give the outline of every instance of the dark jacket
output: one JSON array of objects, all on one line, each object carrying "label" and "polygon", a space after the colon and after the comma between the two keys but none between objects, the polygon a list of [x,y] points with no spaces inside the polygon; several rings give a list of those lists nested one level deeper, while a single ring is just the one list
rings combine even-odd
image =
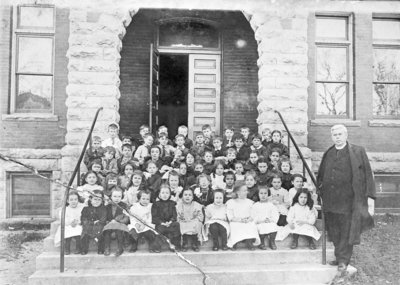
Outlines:
[{"label": "dark jacket", "polygon": [[[128,205],[123,202],[119,202],[118,205],[119,207],[117,207],[116,207],[114,215],[112,211],[113,204],[111,204],[111,203],[106,206],[107,214],[106,218],[107,222],[110,222],[111,220],[115,220],[118,222],[125,224],[127,224],[129,220],[129,217],[123,213],[123,210],[124,208],[126,210],[128,209]],[[120,207],[122,207],[123,209],[121,209]]]},{"label": "dark jacket", "polygon": [[157,226],[163,223],[171,221],[171,222],[175,222],[177,221],[177,217],[176,204],[174,201],[170,200],[160,200],[153,203],[151,212],[152,216],[152,223],[156,225]]},{"label": "dark jacket", "polygon": [[[374,179],[370,164],[365,150],[363,147],[351,144],[348,144],[352,173],[352,187],[354,192],[354,196],[349,240],[349,244],[360,244],[360,236],[362,232],[371,228],[375,225],[373,219],[368,212],[368,197],[375,200],[376,194]],[[322,158],[318,173],[317,182],[318,188],[321,194],[322,200],[324,197],[324,191],[328,191],[328,189],[324,189],[324,182],[323,180],[325,167],[325,158],[328,151],[335,146],[331,146],[324,154]]]}]

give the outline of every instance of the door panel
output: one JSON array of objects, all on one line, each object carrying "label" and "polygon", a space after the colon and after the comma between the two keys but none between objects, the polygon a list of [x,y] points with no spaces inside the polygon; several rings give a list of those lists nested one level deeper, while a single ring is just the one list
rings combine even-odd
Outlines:
[{"label": "door panel", "polygon": [[157,49],[150,43],[150,86],[149,91],[150,89],[149,100],[149,126],[151,131],[154,132],[158,127],[159,121],[158,123],[159,95],[159,73],[160,55]]},{"label": "door panel", "polygon": [[189,54],[189,89],[188,112],[188,126],[190,131],[189,136],[191,139],[195,138],[196,133],[201,132],[201,127],[205,124],[211,125],[212,129],[216,134],[220,134],[220,84],[221,80],[220,65],[220,55],[202,54]]}]

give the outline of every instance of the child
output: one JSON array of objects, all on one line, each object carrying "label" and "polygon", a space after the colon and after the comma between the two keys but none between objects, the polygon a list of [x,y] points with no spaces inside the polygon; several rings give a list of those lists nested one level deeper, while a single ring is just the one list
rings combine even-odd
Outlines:
[{"label": "child", "polygon": [[237,153],[235,149],[233,148],[229,148],[226,152],[226,164],[225,168],[227,169],[234,170],[234,165],[236,162],[237,161],[236,158]]},{"label": "child", "polygon": [[[227,244],[227,237],[230,230],[227,217],[227,208],[224,203],[224,195],[223,191],[219,190],[215,190],[213,194],[213,198],[214,202],[206,207],[205,211],[204,237],[206,241],[208,238],[208,232],[210,232],[212,237],[213,243],[213,251],[217,251],[221,248],[225,251],[228,249]],[[221,243],[219,243],[219,239],[221,239]]]},{"label": "child", "polygon": [[204,156],[204,152],[209,149],[204,143],[204,137],[203,133],[197,133],[195,139],[195,143],[191,150],[195,155],[195,158],[198,159],[202,158]]},{"label": "child", "polygon": [[292,180],[292,174],[289,172],[292,170],[292,166],[290,160],[287,158],[283,158],[279,161],[278,166],[279,169],[282,173],[282,188],[286,189],[287,190],[291,189],[293,187]]},{"label": "child", "polygon": [[[102,164],[101,159],[95,159],[89,166],[88,170],[91,171],[92,171],[97,175],[98,179],[98,184],[103,186],[104,188],[105,182],[105,176],[101,173],[102,169]],[[81,185],[85,184],[84,174],[82,174]]]},{"label": "child", "polygon": [[187,171],[188,175],[194,175],[194,168],[195,156],[196,156],[194,152],[193,151],[189,151],[186,156],[185,161],[187,167]]},{"label": "child", "polygon": [[119,172],[120,173],[122,172],[123,174],[123,169],[125,165],[133,159],[133,149],[131,144],[123,144],[122,147],[122,155],[121,157],[117,159],[117,164]]},{"label": "child", "polygon": [[246,172],[251,170],[256,171],[257,169],[257,162],[259,158],[258,153],[256,151],[252,151],[250,154],[249,159],[245,165],[244,164],[244,168]]},{"label": "child", "polygon": [[[174,246],[179,250],[181,238],[180,233],[180,226],[177,220],[176,202],[170,200],[171,194],[169,186],[166,184],[162,184],[160,188],[158,199],[153,205],[151,210],[152,218],[152,222],[155,226],[156,231],[168,237],[171,241]],[[157,236],[156,241],[154,245],[154,250],[160,251],[161,247],[161,241],[159,240],[159,236]]]},{"label": "child", "polygon": [[213,155],[211,151],[205,151],[203,159],[204,159],[204,163],[203,165],[204,169],[204,173],[210,176],[214,169],[214,159]]},{"label": "child", "polygon": [[181,195],[183,188],[183,187],[179,185],[180,182],[179,177],[179,173],[174,170],[173,170],[168,173],[168,184],[170,188],[171,192],[171,200],[177,202],[181,196]]},{"label": "child", "polygon": [[[176,147],[175,154],[175,159],[179,162],[183,161],[185,158],[185,157],[189,151],[189,149],[185,147],[184,142],[185,144],[185,137],[182,135],[178,134],[175,138]],[[176,154],[179,153],[179,155]]]},{"label": "child", "polygon": [[132,176],[135,169],[133,165],[133,164],[129,163],[126,163],[122,169],[122,170],[124,174],[119,176],[117,185],[121,187],[124,191],[128,190],[132,180]]},{"label": "child", "polygon": [[237,160],[246,161],[249,159],[250,153],[250,148],[245,145],[245,139],[243,135],[241,134],[235,134],[233,137],[233,139],[236,151],[237,151],[237,155],[236,156]]},{"label": "child", "polygon": [[290,156],[288,147],[281,142],[282,136],[281,132],[279,130],[275,130],[271,132],[272,142],[268,145],[267,150],[267,152],[270,156],[272,149],[277,148],[279,149],[281,155],[285,156],[289,158]]},{"label": "child", "polygon": [[210,175],[212,183],[212,189],[218,189],[216,188],[223,189],[224,189],[226,185],[224,181],[225,177],[224,176],[224,164],[221,162],[216,162],[214,168],[213,173]]},{"label": "child", "polygon": [[278,211],[280,215],[278,223],[278,226],[285,226],[287,223],[286,218],[290,204],[289,195],[287,190],[283,188],[281,188],[282,183],[281,180],[281,175],[279,172],[278,174],[274,174],[272,177],[272,183],[271,181],[272,186],[270,189],[271,194],[269,199],[277,208]]},{"label": "child", "polygon": [[247,171],[245,175],[245,183],[247,187],[247,198],[255,202],[258,202],[259,200],[258,188],[257,183],[257,175],[255,171]]},{"label": "child", "polygon": [[314,225],[316,221],[318,214],[316,210],[313,206],[313,200],[311,199],[311,195],[307,188],[303,188],[298,191],[293,199],[292,207],[289,210],[287,218],[288,224],[278,235],[279,240],[283,240],[291,231],[292,235],[292,243],[290,247],[292,249],[297,248],[299,235],[306,236],[309,241],[309,248],[315,251],[316,245],[313,239],[317,240],[320,238],[320,234]]},{"label": "child", "polygon": [[202,126],[202,130],[204,137],[204,143],[208,148],[212,149],[213,145],[213,141],[212,132],[211,126],[208,124],[206,124]]},{"label": "child", "polygon": [[237,197],[228,201],[226,205],[227,205],[227,216],[230,223],[230,234],[227,245],[229,247],[233,249],[231,250],[236,250],[237,243],[244,240],[249,250],[254,250],[253,244],[259,246],[260,242],[258,233],[257,228],[251,216],[251,209],[254,202],[251,200],[247,199],[247,188],[244,183],[240,182],[235,185],[234,192],[236,193]]},{"label": "child", "polygon": [[229,170],[230,171],[225,172],[223,182],[225,182],[224,194],[227,201],[228,200],[234,198],[233,191],[236,179],[235,174],[234,172]]},{"label": "child", "polygon": [[197,178],[197,183],[198,184],[194,185],[195,190],[194,188],[195,201],[196,201],[205,206],[206,206],[212,203],[212,195],[211,180],[210,176],[209,176],[205,174],[200,174]]},{"label": "child", "polygon": [[258,156],[268,157],[268,153],[266,148],[262,145],[261,140],[262,142],[262,138],[259,134],[255,134],[252,138],[252,144],[250,148],[252,152],[257,152]]},{"label": "child", "polygon": [[277,223],[279,219],[279,213],[274,205],[268,200],[269,192],[268,188],[264,186],[259,188],[259,202],[255,203],[252,208],[252,217],[257,226],[258,232],[260,236],[261,243],[259,247],[260,249],[265,250],[266,248],[265,243],[265,239],[269,236],[269,247],[273,250],[277,249],[275,242],[276,237],[278,229]]},{"label": "child", "polygon": [[152,135],[148,133],[146,133],[145,135],[144,133],[143,139],[144,141],[142,145],[140,145],[134,155],[135,158],[139,160],[139,164],[142,165],[143,165],[145,161],[149,156],[150,158],[150,149],[153,143],[154,139]]},{"label": "child", "polygon": [[117,124],[113,123],[108,126],[108,132],[109,138],[105,139],[102,143],[102,147],[105,148],[109,146],[113,147],[115,149],[116,153],[116,157],[119,158],[121,151],[122,143],[118,136],[119,128]]},{"label": "child", "polygon": [[266,147],[272,142],[271,139],[271,132],[269,128],[264,128],[262,131],[262,145]]},{"label": "child", "polygon": [[203,224],[202,224],[204,217],[202,207],[198,202],[193,201],[194,197],[193,191],[190,189],[185,189],[182,193],[182,199],[178,201],[176,206],[177,212],[177,218],[180,225],[180,229],[182,237],[182,251],[187,251],[189,238],[191,239],[192,247],[193,251],[198,252],[199,250],[199,244],[202,239],[201,232]]},{"label": "child", "polygon": [[221,160],[225,161],[225,148],[222,147],[222,138],[220,137],[215,137],[213,140],[213,144],[212,153],[215,160]]},{"label": "child", "polygon": [[193,181],[194,177],[194,175],[188,173],[187,170],[187,166],[185,162],[181,162],[179,166],[178,172],[179,178],[179,186],[180,186],[185,189],[190,187],[192,185],[189,185],[189,181]]},{"label": "child", "polygon": [[[70,250],[71,240],[74,239],[76,248],[75,254],[81,254],[81,248],[80,243],[82,230],[81,221],[81,213],[84,207],[83,203],[80,203],[80,199],[79,195],[77,191],[69,191],[68,196],[67,205],[65,213],[65,255],[70,255]],[[59,226],[55,235],[54,239],[56,248],[60,245],[61,236],[61,226]],[[61,222],[61,209],[59,215],[59,219]]]},{"label": "child", "polygon": [[94,171],[89,171],[83,176],[84,184],[81,186],[77,187],[78,192],[84,203],[86,207],[88,204],[89,198],[91,194],[90,193],[95,190],[103,191],[103,187],[99,185],[99,181],[98,177]]},{"label": "child", "polygon": [[[129,252],[136,252],[139,239],[143,236],[149,243],[149,251],[152,252],[158,253],[161,251],[155,247],[154,243],[156,239],[156,235],[153,230],[154,226],[152,223],[151,208],[152,210],[152,203],[150,203],[151,193],[147,190],[142,190],[136,195],[139,201],[133,204],[130,208],[130,224],[128,225],[129,233],[132,238],[132,244]],[[144,224],[140,221],[144,221],[147,225]],[[140,220],[136,219],[137,216]],[[149,225],[150,227],[146,226]]]},{"label": "child", "polygon": [[203,162],[200,160],[196,160],[194,164],[194,174],[193,176],[189,176],[187,181],[187,185],[192,186],[197,183],[197,179],[199,175],[203,174],[204,170]]},{"label": "child", "polygon": [[101,138],[98,136],[93,136],[92,139],[92,143],[90,147],[85,151],[84,162],[84,163],[89,170],[89,166],[94,160],[103,158],[104,153],[104,149],[105,148],[101,147]]},{"label": "child", "polygon": [[230,127],[226,127],[224,131],[224,137],[222,146],[225,148],[235,147],[234,146],[234,142],[233,137],[234,133],[234,129],[231,125]]},{"label": "child", "polygon": [[174,155],[174,151],[175,151],[174,147],[172,145],[168,144],[169,140],[167,134],[165,133],[160,133],[159,135],[158,142],[159,142],[158,146],[161,152],[160,154],[160,158],[166,162],[168,164],[170,164]]},{"label": "child", "polygon": [[168,128],[164,125],[160,125],[162,126],[159,126],[158,130],[157,130],[155,143],[158,144],[159,144],[159,140],[161,133],[166,134],[167,140],[167,144],[173,146],[173,144],[171,140],[169,140],[168,135],[169,137],[168,132]]},{"label": "child", "polygon": [[258,175],[257,180],[257,184],[260,186],[264,186],[269,185],[270,181],[270,178],[268,174],[268,162],[266,158],[262,157],[257,161]]},{"label": "child", "polygon": [[235,175],[236,181],[244,181],[245,179],[244,173],[245,173],[244,167],[244,163],[242,161],[238,161],[234,164],[235,166]]},{"label": "child", "polygon": [[192,140],[188,138],[188,130],[187,126],[183,125],[180,125],[178,128],[178,134],[183,135],[185,139],[185,143],[184,144],[186,148],[190,150],[193,146],[193,142]]},{"label": "child", "polygon": [[[122,147],[124,144],[128,144],[130,145],[136,149],[136,145],[135,145],[132,137],[128,135],[123,135],[122,138]],[[134,150],[133,151],[134,153]]]},{"label": "child", "polygon": [[292,187],[289,191],[289,197],[290,205],[292,205],[294,196],[295,196],[297,192],[303,188],[305,180],[303,176],[300,174],[294,174],[293,176],[292,174],[292,179],[293,189]]},{"label": "child", "polygon": [[156,164],[157,168],[160,172],[161,173],[166,173],[164,172],[168,170],[168,167],[163,168],[163,167],[165,164],[165,163],[160,157],[161,151],[159,147],[155,145],[152,145],[150,149],[150,156],[149,158],[144,165],[147,165],[148,162],[151,161]]},{"label": "child", "polygon": [[143,189],[143,172],[139,170],[135,170],[132,174],[131,179],[131,183],[130,183],[127,191],[125,191],[123,200],[122,201],[129,206],[131,206],[135,203],[137,202],[137,195],[141,189],[142,191]]},{"label": "child", "polygon": [[118,177],[116,174],[112,173],[111,173],[107,175],[105,179],[104,189],[105,201],[105,205],[109,204],[108,203],[108,198],[111,197],[111,189],[118,185]]},{"label": "child", "polygon": [[139,138],[138,136],[137,140],[139,144],[139,145],[143,145],[144,144],[145,136],[145,135],[150,133],[150,129],[148,125],[144,124],[139,127]]},{"label": "child", "polygon": [[279,171],[279,163],[281,155],[281,153],[279,149],[277,148],[273,148],[275,149],[272,149],[269,156],[270,162],[269,169],[267,170],[272,171]]},{"label": "child", "polygon": [[105,246],[104,255],[106,256],[110,255],[111,235],[113,231],[116,234],[118,249],[115,253],[116,257],[120,256],[123,252],[123,236],[124,231],[129,232],[127,225],[129,218],[124,212],[128,208],[126,204],[122,202],[123,194],[123,189],[117,186],[112,189],[111,196],[111,201],[114,203],[111,203],[106,206],[107,212],[107,223],[104,228],[103,231]]},{"label": "child", "polygon": [[103,170],[101,172],[103,176],[107,176],[110,173],[118,174],[118,166],[117,161],[115,158],[116,153],[116,149],[114,147],[110,146],[106,146],[105,149],[104,157],[102,157],[102,166]]},{"label": "child", "polygon": [[[154,162],[150,161],[147,164],[147,169],[146,167],[147,172],[143,173],[146,178],[146,182],[147,188],[152,194],[153,198],[157,197],[159,188],[162,182],[162,177],[158,171],[157,165]],[[154,202],[154,199],[150,201]]]},{"label": "child", "polygon": [[82,227],[81,242],[81,254],[84,255],[88,254],[89,242],[92,237],[98,245],[98,254],[104,254],[104,245],[103,238],[101,234],[104,226],[105,226],[107,217],[107,212],[106,208],[103,203],[104,195],[102,191],[98,190],[93,190],[88,203],[88,206],[84,207],[81,213],[81,223]]},{"label": "child", "polygon": [[240,132],[242,135],[244,139],[244,144],[245,146],[250,147],[251,143],[250,128],[245,126],[242,126]]}]

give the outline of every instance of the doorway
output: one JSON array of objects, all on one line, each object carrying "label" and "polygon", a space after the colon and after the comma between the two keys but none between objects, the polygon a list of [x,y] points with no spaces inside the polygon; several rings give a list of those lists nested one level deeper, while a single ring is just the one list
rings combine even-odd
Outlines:
[{"label": "doorway", "polygon": [[159,78],[159,82],[158,125],[167,125],[170,135],[174,135],[177,134],[177,130],[180,125],[188,125],[188,90],[189,58],[188,54],[176,54],[160,53]]}]

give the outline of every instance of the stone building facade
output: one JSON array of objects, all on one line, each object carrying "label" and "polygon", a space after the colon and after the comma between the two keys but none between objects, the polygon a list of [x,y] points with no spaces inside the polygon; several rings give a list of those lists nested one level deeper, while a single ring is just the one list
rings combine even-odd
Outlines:
[{"label": "stone building facade", "polygon": [[[21,1],[17,4],[54,5],[55,12],[53,71],[53,110],[48,113],[24,113],[13,110],[16,89],[14,76],[20,75],[14,64],[17,53],[15,45],[18,37],[29,31],[23,31],[19,35],[15,22],[20,15],[14,11],[19,7],[14,3],[3,4],[0,8],[2,22],[1,66],[0,153],[19,159],[49,174],[52,178],[67,182],[73,170],[95,113],[99,107],[103,107],[94,133],[105,138],[108,125],[112,122],[119,123],[126,132],[131,128],[120,119],[134,117],[125,104],[148,104],[148,98],[141,99],[147,93],[148,81],[129,90],[129,81],[136,77],[149,81],[142,69],[135,74],[126,63],[134,55],[124,48],[132,44],[126,39],[143,36],[134,28],[141,25],[135,19],[145,12],[149,15],[175,13],[181,17],[199,17],[196,11],[203,15],[230,13],[237,18],[232,25],[242,29],[246,34],[225,33],[223,40],[221,77],[227,84],[221,88],[221,108],[219,128],[227,124],[240,126],[238,119],[260,131],[264,128],[284,129],[275,109],[281,113],[308,161],[316,171],[323,150],[331,144],[329,129],[333,124],[342,123],[348,126],[351,142],[366,146],[375,174],[393,177],[398,190],[399,184],[397,176],[400,172],[400,113],[387,117],[374,115],[372,108],[373,64],[373,19],[393,19],[394,30],[400,32],[398,21],[400,15],[392,12],[400,10],[400,4],[393,1],[383,1],[378,5],[369,1],[283,1],[279,0],[263,1],[259,0],[249,1],[176,1],[172,0],[156,1],[82,1],[78,4],[63,0],[45,1]],[[343,81],[348,88],[346,116],[319,116],[317,107],[316,90],[321,82],[317,77],[317,46],[330,45],[329,41],[318,42],[317,17],[338,17],[344,19],[348,26],[347,42],[336,44],[348,47],[348,80]],[[8,162],[0,161],[0,219],[26,218],[30,215],[21,215],[13,213],[13,186],[17,183],[11,174],[25,170]],[[52,218],[62,199],[63,188],[51,183],[49,191],[49,212],[38,216]],[[302,170],[293,147],[292,154],[296,170]],[[400,192],[393,191],[392,196],[381,196],[399,201]],[[229,62],[229,53],[243,48],[245,53],[232,56]],[[148,118],[148,109],[142,113],[138,109],[136,117]],[[216,15],[213,21],[223,25],[223,19]],[[142,118],[133,128],[149,122]],[[240,110],[240,102],[252,102]],[[380,205],[395,211],[396,205]],[[254,61],[238,61],[254,56]],[[243,67],[236,79],[234,71]],[[240,48],[244,38],[248,45]],[[248,77],[239,77],[248,70]],[[143,60],[148,62],[149,56],[143,55]],[[400,68],[400,56],[395,63]],[[126,98],[136,98],[130,101]]]}]

